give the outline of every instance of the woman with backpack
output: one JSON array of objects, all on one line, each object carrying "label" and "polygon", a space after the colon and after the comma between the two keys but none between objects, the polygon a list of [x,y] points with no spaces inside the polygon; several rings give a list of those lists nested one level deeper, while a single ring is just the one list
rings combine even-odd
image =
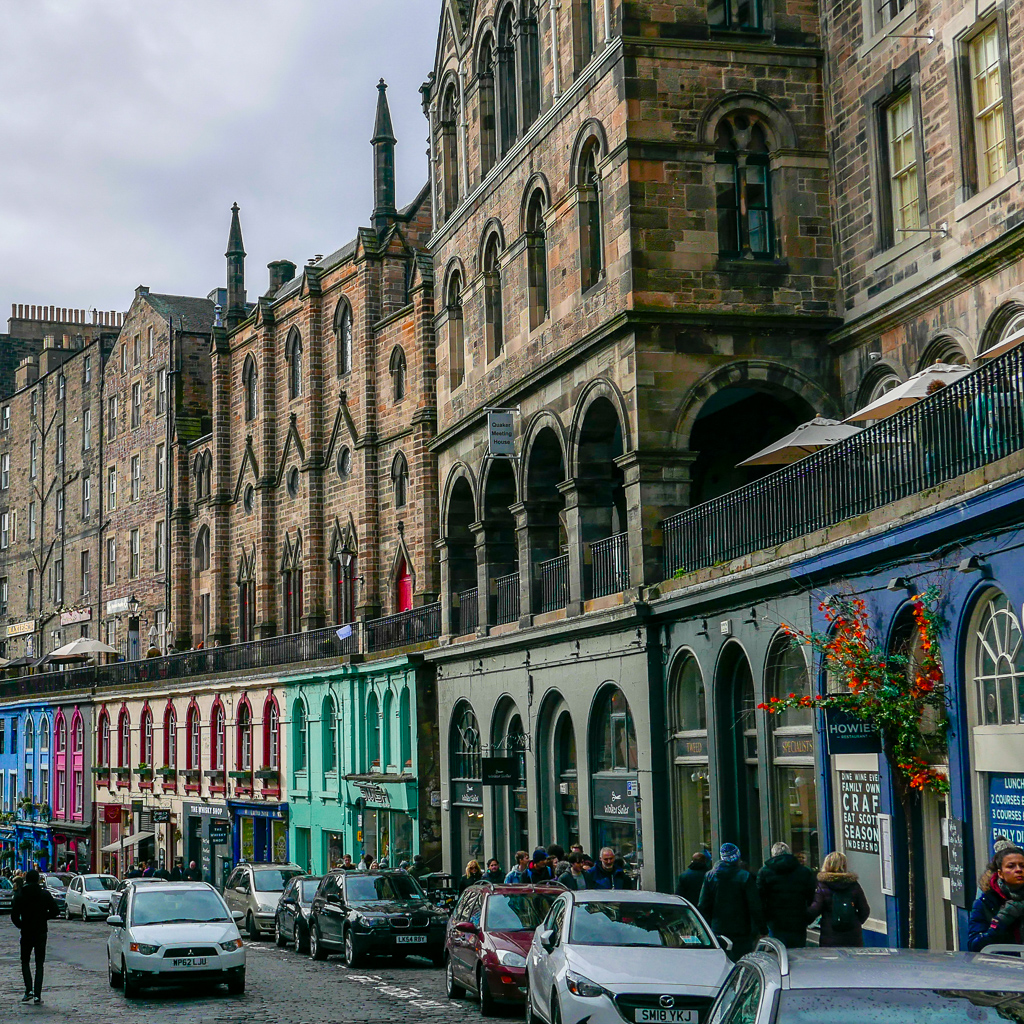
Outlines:
[{"label": "woman with backpack", "polygon": [[862,888],[857,880],[857,875],[849,872],[846,856],[835,851],[827,856],[817,877],[818,882],[813,901],[808,910],[809,922],[820,916],[819,947],[863,947],[862,926],[869,916],[869,906]]}]

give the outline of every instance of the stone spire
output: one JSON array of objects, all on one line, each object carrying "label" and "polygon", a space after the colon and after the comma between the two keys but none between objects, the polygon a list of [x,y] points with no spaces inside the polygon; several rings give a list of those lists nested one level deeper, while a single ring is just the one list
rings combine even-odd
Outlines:
[{"label": "stone spire", "polygon": [[378,99],[374,132],[371,142],[375,152],[374,175],[374,208],[372,216],[373,225],[378,235],[382,235],[388,227],[390,219],[396,214],[395,192],[394,148],[396,141],[394,135],[389,107],[386,95],[387,85],[382,77],[378,84]]},{"label": "stone spire", "polygon": [[234,329],[245,317],[246,307],[246,297],[244,279],[244,267],[245,253],[240,225],[238,203],[232,205],[232,217],[227,248],[225,255],[227,262],[227,308],[225,312],[225,324],[228,330]]}]

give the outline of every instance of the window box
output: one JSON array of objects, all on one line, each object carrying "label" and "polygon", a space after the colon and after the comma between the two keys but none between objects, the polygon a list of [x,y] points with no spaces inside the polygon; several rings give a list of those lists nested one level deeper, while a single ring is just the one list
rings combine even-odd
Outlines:
[{"label": "window box", "polygon": [[91,771],[94,775],[101,776],[109,776],[111,769],[107,766],[92,766]]},{"label": "window box", "polygon": [[145,766],[139,766],[136,770],[136,774],[139,776],[140,780],[151,781],[153,780],[154,771],[151,767]]},{"label": "window box", "polygon": [[165,781],[169,779],[173,780],[176,776],[178,772],[177,768],[168,766],[155,769],[156,774],[162,777]]},{"label": "window box", "polygon": [[266,781],[270,780],[277,781],[279,777],[279,769],[273,768],[264,768],[254,772],[255,778]]},{"label": "window box", "polygon": [[234,770],[228,772],[228,776],[232,779],[245,781],[249,780],[253,773],[249,770]]},{"label": "window box", "polygon": [[208,779],[222,779],[225,774],[224,769],[208,769],[203,774]]},{"label": "window box", "polygon": [[180,772],[184,778],[189,781],[197,781],[201,772],[197,769],[185,769]]}]

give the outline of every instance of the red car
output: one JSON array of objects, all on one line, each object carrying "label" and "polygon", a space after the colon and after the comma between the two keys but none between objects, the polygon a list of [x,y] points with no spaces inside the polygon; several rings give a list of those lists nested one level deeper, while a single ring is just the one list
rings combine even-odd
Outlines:
[{"label": "red car", "polygon": [[497,885],[485,883],[470,887],[463,894],[449,921],[445,945],[446,992],[450,999],[463,998],[469,989],[476,993],[484,1016],[494,1016],[502,1003],[526,1003],[526,959],[536,927],[544,920],[553,900],[566,890],[559,885]]}]

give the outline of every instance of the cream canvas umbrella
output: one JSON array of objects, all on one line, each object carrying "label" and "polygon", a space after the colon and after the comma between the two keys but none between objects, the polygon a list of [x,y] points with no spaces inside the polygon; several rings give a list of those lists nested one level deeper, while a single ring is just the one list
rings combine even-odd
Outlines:
[{"label": "cream canvas umbrella", "polygon": [[972,372],[970,367],[959,365],[936,363],[917,373],[904,382],[847,418],[844,423],[869,421],[882,419],[927,397],[934,392]]},{"label": "cream canvas umbrella", "polygon": [[51,652],[48,656],[50,660],[63,660],[88,657],[97,654],[119,654],[116,649],[96,639],[85,637],[80,637]]},{"label": "cream canvas umbrella", "polygon": [[786,465],[797,461],[823,448],[828,447],[860,432],[862,428],[849,425],[817,415],[815,418],[796,427],[792,432],[738,464],[740,466],[753,466]]}]

